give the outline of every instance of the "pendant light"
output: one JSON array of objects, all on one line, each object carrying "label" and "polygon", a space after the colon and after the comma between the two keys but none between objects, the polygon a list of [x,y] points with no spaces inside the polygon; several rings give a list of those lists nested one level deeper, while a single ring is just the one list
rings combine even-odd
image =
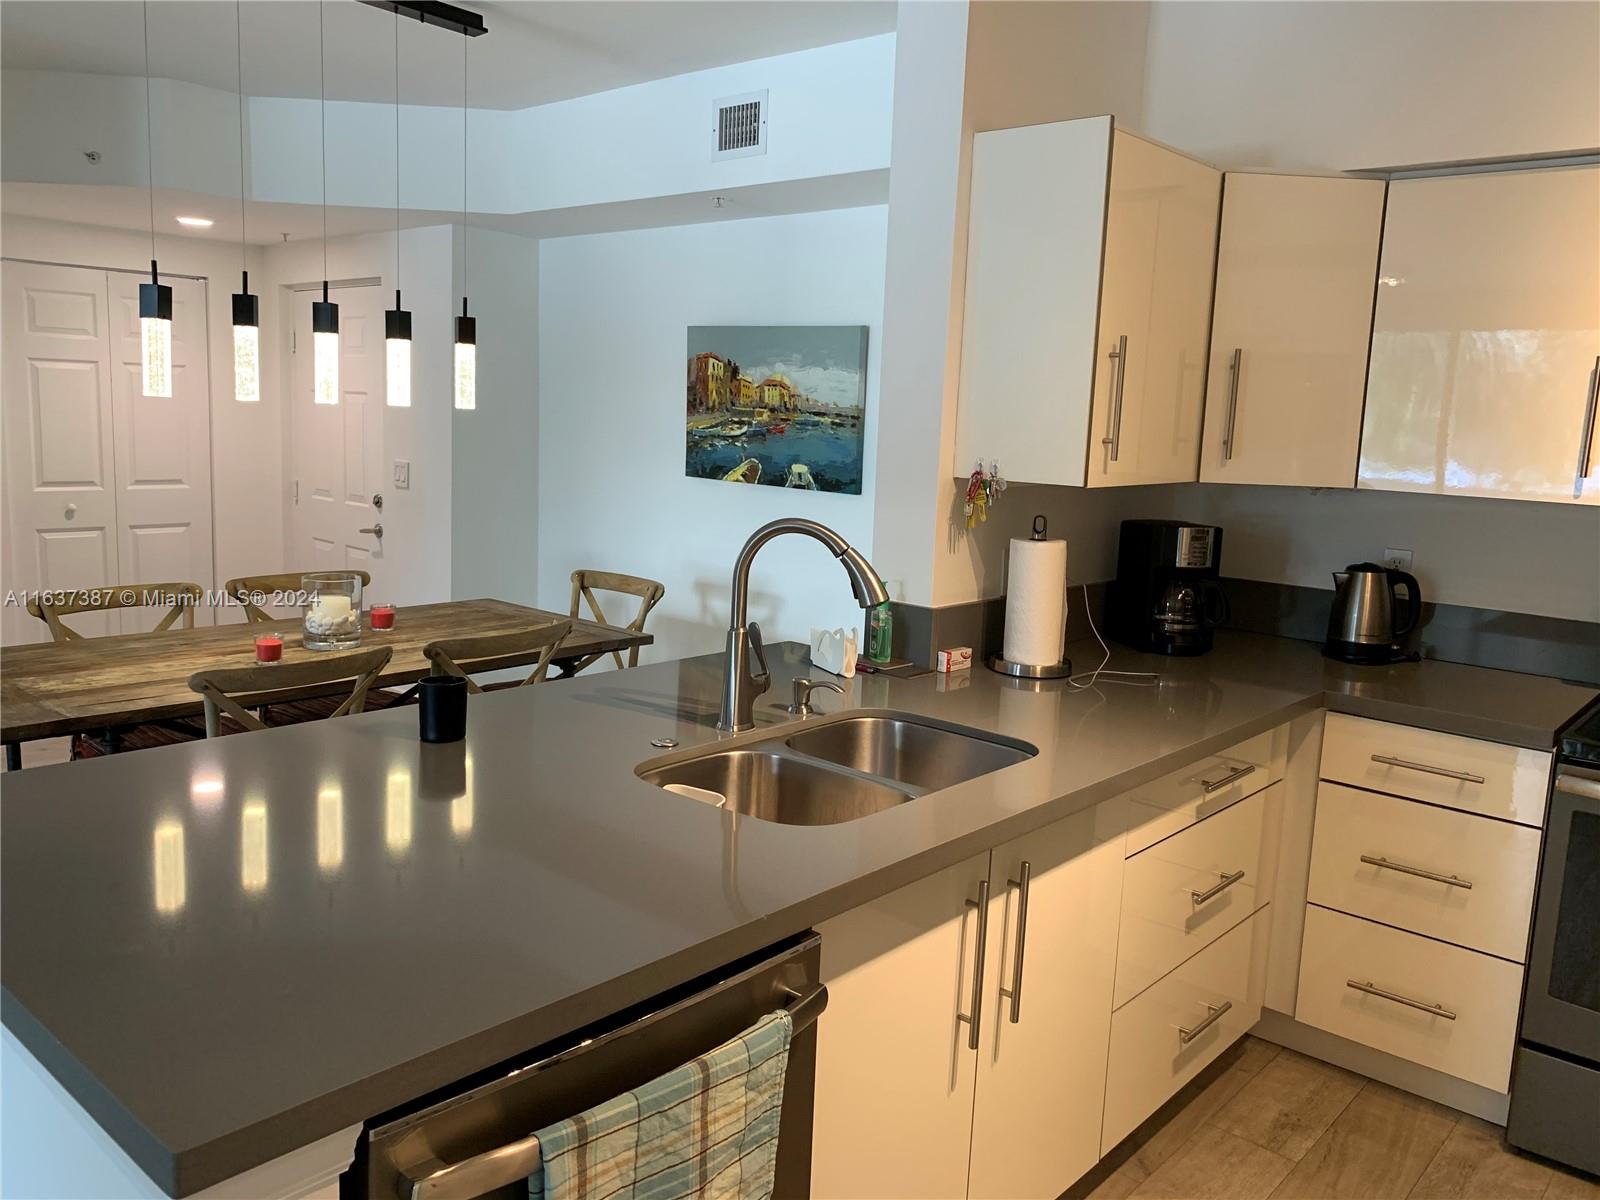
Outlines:
[{"label": "pendant light", "polygon": [[395,307],[385,312],[386,350],[386,404],[391,407],[411,407],[412,336],[410,312],[402,308],[400,281],[400,156],[401,148],[400,125],[399,16],[397,8],[394,19],[394,61],[396,188],[395,213]]},{"label": "pendant light", "polygon": [[171,361],[173,301],[171,288],[160,283],[155,247],[153,150],[153,124],[151,116],[151,91],[148,22],[148,2],[142,5],[145,65],[147,124],[147,158],[151,239],[151,282],[139,284],[139,301],[142,391],[145,397],[172,398],[172,373]]},{"label": "pendant light", "polygon": [[467,62],[467,48],[470,38],[463,36],[463,127],[462,272],[463,288],[462,311],[455,323],[454,369],[454,407],[459,410],[473,410],[476,406],[476,347],[475,318],[469,315],[467,294],[467,161],[468,85]]},{"label": "pendant light", "polygon": [[259,298],[251,293],[249,287],[246,230],[244,99],[242,76],[242,11],[240,0],[235,0],[237,75],[239,94],[239,131],[242,291],[232,295],[232,312],[235,398],[237,402],[254,403],[260,401]]},{"label": "pendant light", "polygon": [[339,328],[338,305],[330,301],[327,262],[327,179],[326,134],[325,43],[323,0],[318,0],[319,24],[319,78],[321,121],[323,255],[324,263],[324,279],[322,283],[322,299],[312,303],[313,359],[313,401],[319,405],[337,405],[339,401]]}]

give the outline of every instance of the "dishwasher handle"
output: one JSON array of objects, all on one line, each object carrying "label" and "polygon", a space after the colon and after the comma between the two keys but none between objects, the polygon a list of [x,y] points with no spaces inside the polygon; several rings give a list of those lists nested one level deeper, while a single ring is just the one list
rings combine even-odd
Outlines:
[{"label": "dishwasher handle", "polygon": [[[455,1163],[447,1163],[435,1158],[401,1171],[399,1193],[401,1200],[469,1200],[527,1177],[542,1161],[540,1142],[535,1133]],[[802,994],[787,988],[790,999],[783,1010],[789,1014],[795,1034],[813,1024],[827,1006],[828,998],[826,986],[820,985]],[[541,1062],[530,1069],[535,1070],[546,1064]],[[615,1033],[627,1032],[627,1026]]]}]

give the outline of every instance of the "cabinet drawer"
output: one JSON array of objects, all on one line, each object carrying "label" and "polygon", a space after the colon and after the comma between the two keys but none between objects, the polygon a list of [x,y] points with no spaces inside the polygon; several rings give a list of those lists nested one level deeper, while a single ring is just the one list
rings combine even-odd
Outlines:
[{"label": "cabinet drawer", "polygon": [[[1523,972],[1520,965],[1312,905],[1307,909],[1296,1017],[1302,1022],[1498,1092],[1507,1091]],[[1386,996],[1359,989],[1353,983],[1387,992]],[[1414,1005],[1440,1006],[1444,1012],[1429,1012]]]},{"label": "cabinet drawer", "polygon": [[1321,778],[1534,826],[1542,825],[1552,757],[1550,753],[1332,713],[1326,719],[1321,765]]},{"label": "cabinet drawer", "polygon": [[1263,813],[1268,800],[1275,800],[1279,790],[1276,784],[1144,850],[1127,861],[1124,879],[1114,1004],[1120,1006],[1254,912],[1265,896],[1261,878]]},{"label": "cabinet drawer", "polygon": [[1287,726],[1280,726],[1213,754],[1124,794],[1130,813],[1131,826],[1125,852],[1131,856],[1261,790],[1282,778],[1287,748]]},{"label": "cabinet drawer", "polygon": [[1519,962],[1524,961],[1540,845],[1538,829],[1323,782],[1319,785],[1309,895],[1312,902]]},{"label": "cabinet drawer", "polygon": [[1262,982],[1271,910],[1268,906],[1237,926],[1113,1013],[1101,1151],[1105,1154],[1230,1045],[1256,1024],[1260,1014]]}]

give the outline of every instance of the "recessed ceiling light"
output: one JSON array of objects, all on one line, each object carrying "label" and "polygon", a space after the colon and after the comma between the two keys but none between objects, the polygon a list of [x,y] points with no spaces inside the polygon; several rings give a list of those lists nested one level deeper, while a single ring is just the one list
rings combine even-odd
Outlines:
[{"label": "recessed ceiling light", "polygon": [[178,216],[176,219],[179,224],[189,227],[204,228],[208,228],[214,225],[214,221],[208,218],[192,216]]}]

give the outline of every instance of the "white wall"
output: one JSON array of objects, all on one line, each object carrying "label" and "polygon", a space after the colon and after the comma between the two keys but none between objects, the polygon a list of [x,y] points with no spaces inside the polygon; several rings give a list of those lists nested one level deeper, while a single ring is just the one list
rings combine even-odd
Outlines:
[{"label": "white wall", "polygon": [[[156,242],[162,270],[206,278],[211,417],[213,516],[216,579],[204,582],[216,586],[237,575],[277,570],[283,554],[283,530],[280,512],[283,472],[282,446],[279,434],[282,410],[269,376],[260,403],[239,405],[233,398],[231,296],[240,286],[241,257],[239,245],[205,239],[161,236]],[[6,215],[0,222],[0,252],[9,257],[83,266],[148,271],[150,252],[149,234]],[[252,247],[249,257],[253,290],[262,295],[263,322],[273,317],[273,298],[263,293],[261,253]]]},{"label": "white wall", "polygon": [[[540,515],[539,481],[539,242],[521,237],[473,228],[466,236],[467,287],[478,338],[476,410],[453,412],[450,432],[453,463],[450,544],[450,583],[454,598],[490,597],[528,604],[536,603],[537,547]],[[458,267],[453,295],[459,295],[464,282],[459,271],[461,234],[457,229]],[[566,507],[556,504],[557,519],[564,519]]]},{"label": "white wall", "polygon": [[1143,131],[1226,168],[1256,167],[1341,170],[1561,152],[1600,146],[1600,4],[1555,2],[1338,2],[1167,0],[1153,4],[1145,57]]},{"label": "white wall", "polygon": [[[781,515],[804,515],[824,522],[873,558],[873,516],[887,213],[877,207],[543,241],[539,264],[539,597],[544,608],[566,608],[571,570],[581,567],[620,571],[660,579],[668,592],[650,623],[658,641],[641,656],[650,662],[721,649],[727,624],[731,568],[743,540],[760,524]],[[684,474],[684,371],[687,326],[721,324],[863,324],[869,326],[865,473],[862,496],[813,493],[688,478]],[[762,550],[752,575],[751,612],[770,641],[807,638],[811,626],[861,625],[845,575],[820,544],[788,536]]]}]

